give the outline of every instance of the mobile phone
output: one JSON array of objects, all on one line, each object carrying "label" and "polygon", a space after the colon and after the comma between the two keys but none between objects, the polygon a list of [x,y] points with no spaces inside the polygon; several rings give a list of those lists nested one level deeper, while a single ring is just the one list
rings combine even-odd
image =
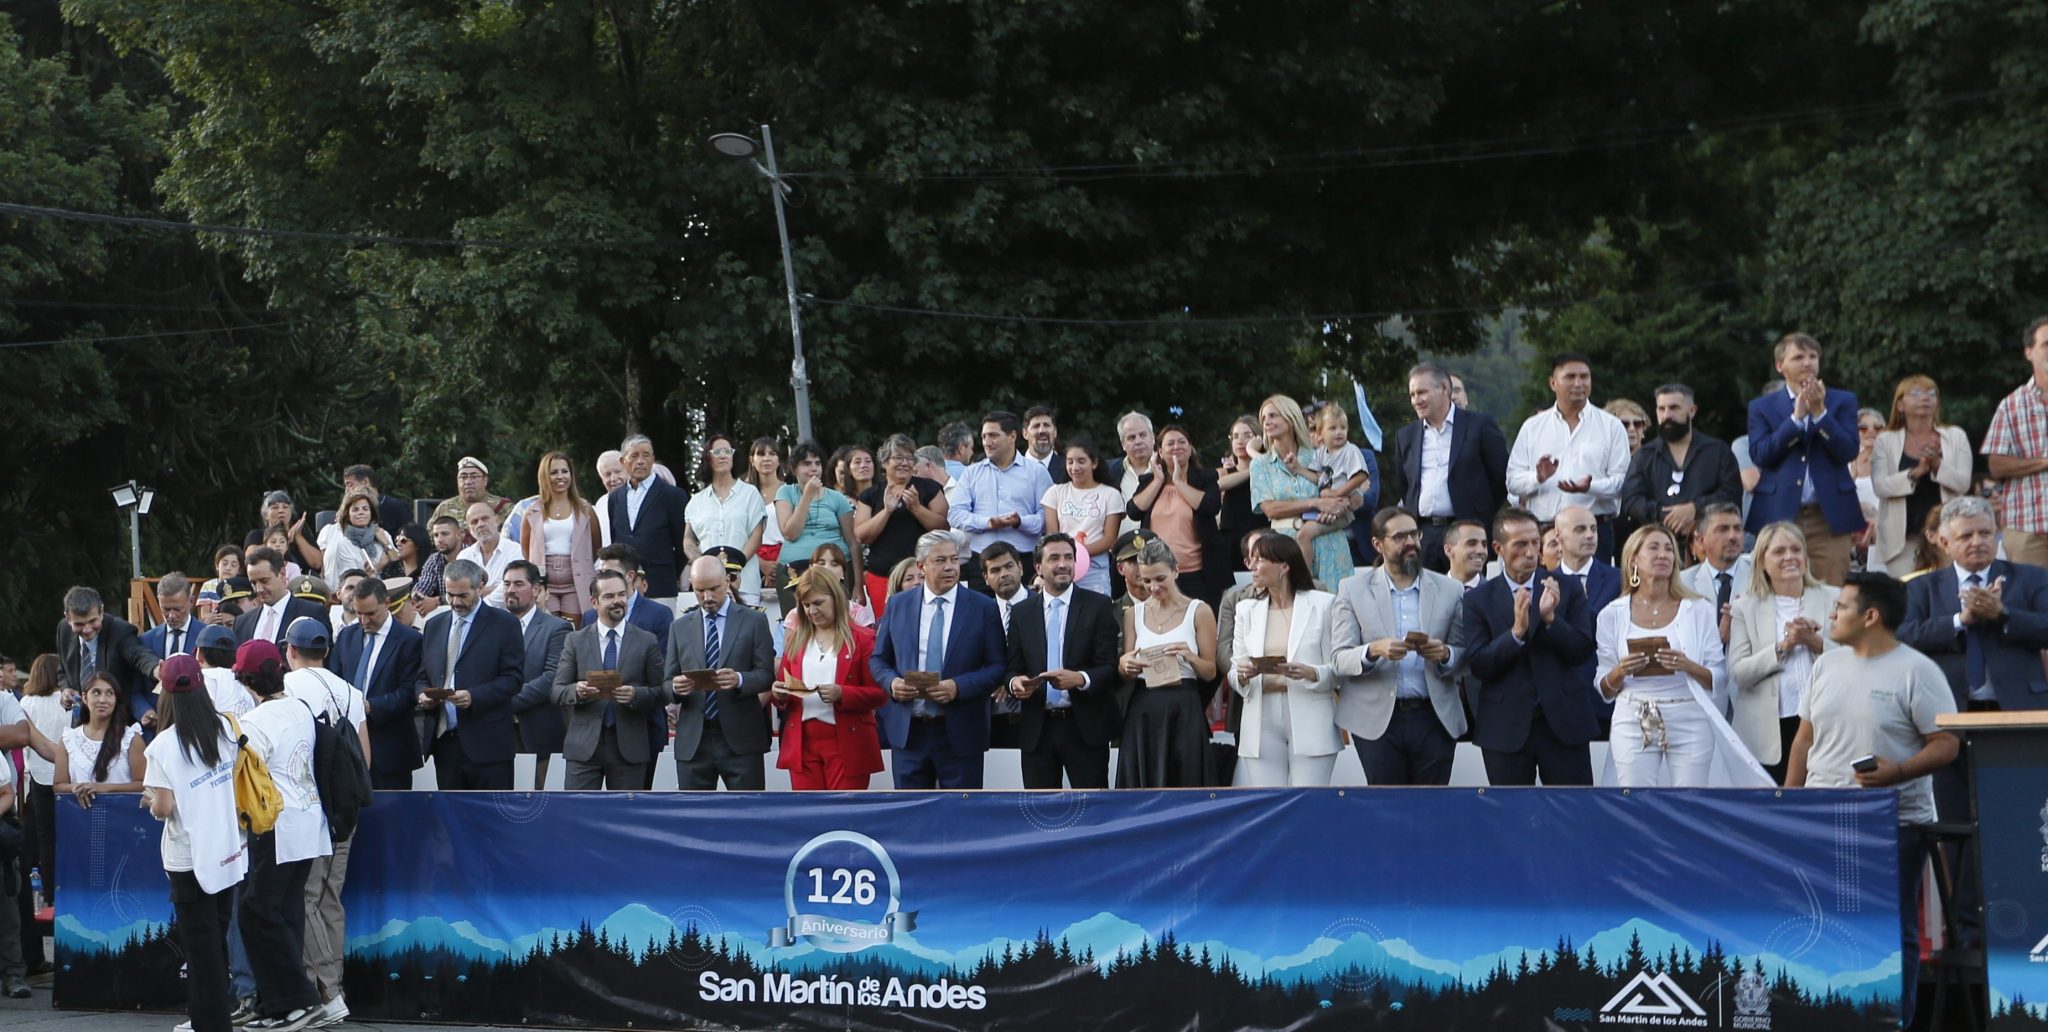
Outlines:
[{"label": "mobile phone", "polygon": [[1869,754],[1853,761],[1851,765],[1853,770],[1859,773],[1870,773],[1876,771],[1878,764],[1878,758],[1873,754]]}]

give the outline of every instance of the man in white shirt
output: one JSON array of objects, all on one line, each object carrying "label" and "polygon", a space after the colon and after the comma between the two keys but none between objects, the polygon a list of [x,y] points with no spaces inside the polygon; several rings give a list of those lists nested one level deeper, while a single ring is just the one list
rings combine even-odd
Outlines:
[{"label": "man in white shirt", "polygon": [[503,578],[506,567],[521,555],[519,550],[508,545],[499,533],[496,513],[489,504],[480,502],[470,506],[466,512],[467,527],[476,542],[461,551],[456,558],[470,560],[484,569],[492,586],[488,594],[483,598],[484,603],[501,609],[505,607]]},{"label": "man in white shirt", "polygon": [[1745,595],[1752,577],[1753,558],[1743,550],[1744,532],[1740,507],[1725,502],[1710,504],[1702,509],[1695,527],[1694,550],[1701,561],[1680,573],[1681,580],[1703,597],[1715,601],[1719,615],[1721,636],[1725,647],[1730,631],[1729,605]]},{"label": "man in white shirt", "polygon": [[1617,418],[1589,403],[1592,380],[1589,358],[1568,352],[1554,358],[1548,382],[1556,404],[1527,418],[1518,432],[1507,462],[1506,489],[1545,524],[1554,522],[1560,509],[1570,504],[1589,508],[1599,524],[1598,556],[1611,562],[1617,553],[1612,528],[1631,455],[1626,429]]},{"label": "man in white shirt", "polygon": [[[601,453],[596,460],[595,469],[603,487],[602,497],[628,481],[620,450],[612,449]],[[600,530],[600,545],[609,545],[613,541],[611,532],[609,506],[601,504],[595,506]]]},{"label": "man in white shirt", "polygon": [[[323,1001],[309,1027],[338,1023],[350,1014],[342,992],[342,960],[345,937],[345,916],[341,902],[352,838],[334,842],[331,855],[314,858],[306,878],[304,933],[304,963],[307,976]],[[288,630],[286,659],[291,671],[285,675],[285,696],[305,703],[316,716],[324,716],[339,732],[343,719],[353,727],[367,766],[370,758],[366,704],[362,691],[323,667],[332,641],[325,627],[310,619],[300,619]]]},{"label": "man in white shirt", "polygon": [[1486,579],[1489,558],[1488,547],[1488,528],[1478,520],[1464,519],[1451,524],[1445,534],[1443,549],[1448,565],[1448,575],[1467,591],[1477,587]]},{"label": "man in white shirt", "polygon": [[1106,482],[1118,487],[1126,503],[1126,517],[1122,520],[1120,533],[1129,533],[1140,529],[1140,523],[1128,515],[1128,502],[1137,493],[1140,479],[1155,470],[1155,441],[1153,424],[1149,417],[1134,410],[1120,417],[1116,425],[1123,456],[1111,462]]}]

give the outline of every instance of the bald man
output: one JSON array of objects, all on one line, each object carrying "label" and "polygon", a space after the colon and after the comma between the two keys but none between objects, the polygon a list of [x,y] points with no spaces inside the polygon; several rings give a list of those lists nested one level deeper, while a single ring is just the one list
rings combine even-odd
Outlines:
[{"label": "bald man", "polygon": [[768,719],[760,697],[772,687],[775,658],[772,630],[765,614],[735,602],[720,558],[705,555],[689,564],[687,577],[697,603],[675,621],[669,636],[665,674],[678,708],[675,733],[675,760],[680,790],[715,790],[722,781],[727,790],[765,790],[764,757],[769,745]]},{"label": "bald man", "polygon": [[[1560,536],[1561,558],[1557,572],[1559,576],[1574,578],[1586,593],[1588,612],[1596,622],[1600,611],[1620,596],[1621,576],[1617,568],[1595,557],[1599,547],[1599,527],[1595,516],[1588,507],[1574,505],[1559,508],[1554,526]],[[1598,658],[1587,662],[1577,672],[1585,681],[1594,701],[1596,718],[1600,727],[1599,740],[1605,740],[1615,704],[1603,696],[1593,684]]]}]

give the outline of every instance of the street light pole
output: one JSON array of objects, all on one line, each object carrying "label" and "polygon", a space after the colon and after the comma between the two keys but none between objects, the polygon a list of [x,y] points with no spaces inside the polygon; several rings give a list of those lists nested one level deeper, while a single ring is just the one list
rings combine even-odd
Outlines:
[{"label": "street light pole", "polygon": [[128,506],[131,526],[132,579],[139,580],[143,577],[140,555],[139,529],[140,511],[139,505]]},{"label": "street light pole", "polygon": [[766,173],[770,181],[782,258],[790,317],[793,351],[790,382],[795,394],[798,440],[813,441],[807,370],[803,347],[799,300],[794,272],[791,246],[787,227],[783,195],[784,185],[780,179],[769,125],[761,124],[760,131],[765,159]]}]

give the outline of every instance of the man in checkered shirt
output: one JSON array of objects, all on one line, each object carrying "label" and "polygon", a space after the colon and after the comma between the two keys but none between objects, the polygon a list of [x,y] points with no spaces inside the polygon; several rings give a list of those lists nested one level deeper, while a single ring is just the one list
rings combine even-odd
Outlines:
[{"label": "man in checkered shirt", "polygon": [[2034,319],[2026,328],[2021,339],[2033,376],[1999,403],[1981,448],[1991,474],[2003,482],[2004,496],[2003,544],[2006,556],[2013,561],[2048,566],[2048,317]]}]

